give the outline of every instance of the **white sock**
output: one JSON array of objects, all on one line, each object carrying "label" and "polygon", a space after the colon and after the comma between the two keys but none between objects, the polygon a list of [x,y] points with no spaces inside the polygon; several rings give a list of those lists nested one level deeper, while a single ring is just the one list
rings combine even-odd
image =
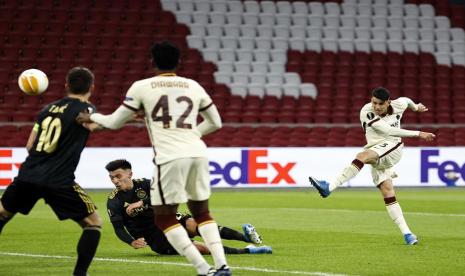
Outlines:
[{"label": "white sock", "polygon": [[408,226],[404,218],[402,210],[398,202],[396,201],[394,202],[386,205],[386,208],[389,215],[393,221],[399,228],[403,235],[404,234],[411,233],[411,231]]},{"label": "white sock", "polygon": [[208,221],[198,226],[198,231],[202,237],[206,245],[209,249],[214,260],[215,268],[219,268],[222,266],[227,264],[223,246],[221,238],[219,232],[217,223],[213,221]]},{"label": "white sock", "polygon": [[207,274],[210,267],[209,265],[189,238],[187,233],[185,229],[180,225],[176,226],[176,227],[169,229],[165,233],[166,236],[171,245],[172,245],[181,256],[185,256],[188,260],[196,269],[198,274]]},{"label": "white sock", "polygon": [[350,165],[343,169],[343,170],[334,180],[329,183],[329,189],[331,192],[337,188],[344,183],[348,181],[357,175],[360,171],[363,166],[362,162],[358,160],[354,160]]}]

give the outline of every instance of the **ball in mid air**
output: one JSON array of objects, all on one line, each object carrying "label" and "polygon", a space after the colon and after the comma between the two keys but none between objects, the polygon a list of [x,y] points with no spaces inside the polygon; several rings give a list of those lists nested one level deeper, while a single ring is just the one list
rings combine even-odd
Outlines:
[{"label": "ball in mid air", "polygon": [[18,79],[18,84],[20,88],[25,94],[30,95],[38,95],[42,93],[47,89],[49,82],[46,74],[40,70],[36,69],[30,69],[23,71],[20,75]]}]

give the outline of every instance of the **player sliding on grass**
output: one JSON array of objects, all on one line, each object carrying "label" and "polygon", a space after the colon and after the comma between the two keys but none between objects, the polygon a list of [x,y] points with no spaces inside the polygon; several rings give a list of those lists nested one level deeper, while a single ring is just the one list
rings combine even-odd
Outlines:
[{"label": "player sliding on grass", "polygon": [[[150,180],[146,179],[132,179],[132,166],[127,160],[121,159],[110,162],[105,167],[109,173],[109,177],[116,188],[109,196],[107,202],[108,213],[116,234],[119,239],[137,249],[142,248],[148,245],[154,252],[164,255],[170,255],[177,254],[176,250],[172,247],[161,230],[155,226],[153,219],[154,215],[153,211],[150,207]],[[220,238],[228,240],[235,240],[258,244],[262,243],[261,237],[252,225],[244,223],[243,228],[244,234],[223,226],[219,226]],[[272,254],[272,248],[268,246],[263,246],[257,247],[252,244],[244,248],[233,248],[224,246],[225,253],[230,254]],[[178,222],[186,229],[190,237],[200,236],[197,229],[198,225],[190,215],[178,213],[177,218]],[[193,240],[194,244],[202,254],[210,254],[209,249],[202,243]]]},{"label": "player sliding on grass", "polygon": [[367,143],[363,152],[358,153],[350,165],[345,168],[332,182],[320,181],[313,177],[309,178],[310,182],[318,191],[323,198],[327,197],[337,188],[357,175],[365,164],[370,164],[373,181],[380,191],[384,199],[388,214],[403,234],[405,242],[409,245],[418,244],[418,239],[410,230],[405,220],[400,206],[396,199],[392,179],[397,176],[392,167],[401,160],[403,144],[400,137],[417,137],[426,141],[432,141],[436,136],[432,133],[417,131],[407,130],[400,128],[400,120],[404,111],[408,108],[417,112],[425,112],[429,110],[421,103],[415,104],[410,98],[402,97],[391,101],[389,91],[384,88],[380,87],[373,90],[372,94],[371,103],[366,104],[362,109],[360,113],[360,120],[365,133]]}]

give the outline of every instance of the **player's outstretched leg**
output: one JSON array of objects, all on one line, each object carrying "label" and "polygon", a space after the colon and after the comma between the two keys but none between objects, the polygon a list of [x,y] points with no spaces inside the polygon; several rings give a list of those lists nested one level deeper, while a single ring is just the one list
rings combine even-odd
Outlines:
[{"label": "player's outstretched leg", "polygon": [[313,177],[309,177],[310,184],[317,189],[320,195],[324,198],[328,197],[331,193],[331,192],[329,189],[329,183],[323,180],[321,181]]},{"label": "player's outstretched leg", "polygon": [[261,236],[258,233],[253,225],[249,224],[243,224],[242,226],[244,234],[244,236],[247,242],[250,242],[256,244],[261,244],[262,242]]},{"label": "player's outstretched leg", "polygon": [[249,245],[245,248],[249,251],[250,254],[272,254],[272,247],[268,246],[261,246]]},{"label": "player's outstretched leg", "polygon": [[320,181],[313,177],[309,177],[310,182],[318,191],[323,198],[327,197],[336,189],[344,183],[348,181],[354,177],[360,172],[364,165],[364,162],[361,160],[370,160],[378,157],[377,156],[376,153],[371,151],[365,151],[357,155],[357,158],[352,161],[351,164],[344,168],[339,175],[337,175],[334,179],[329,182],[325,181]]}]

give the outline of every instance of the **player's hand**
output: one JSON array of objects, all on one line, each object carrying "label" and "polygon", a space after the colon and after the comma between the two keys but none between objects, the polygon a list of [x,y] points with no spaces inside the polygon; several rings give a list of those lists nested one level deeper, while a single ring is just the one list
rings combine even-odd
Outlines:
[{"label": "player's hand", "polygon": [[420,130],[419,138],[426,141],[433,141],[435,139],[436,135],[432,133],[426,132],[421,132]]},{"label": "player's hand", "polygon": [[144,238],[141,238],[137,239],[131,242],[131,246],[135,249],[139,249],[144,247],[148,245],[147,244]]},{"label": "player's hand", "polygon": [[78,116],[76,117],[76,121],[81,124],[86,123],[92,123],[91,119],[90,118],[90,114],[88,113],[80,112]]},{"label": "player's hand", "polygon": [[129,207],[126,208],[126,212],[130,217],[131,215],[131,217],[135,215],[135,214],[134,210],[143,206],[143,203],[140,199],[140,201],[133,203],[127,206]]},{"label": "player's hand", "polygon": [[141,109],[142,110],[139,110],[133,114],[132,119],[131,117],[130,122],[135,122],[144,123],[145,121],[145,111]]},{"label": "player's hand", "polygon": [[100,130],[103,130],[104,128],[104,127],[96,123],[83,123],[82,125],[90,131],[93,132]]},{"label": "player's hand", "polygon": [[417,112],[424,112],[428,111],[428,108],[424,105],[421,103],[420,102],[417,106]]}]

